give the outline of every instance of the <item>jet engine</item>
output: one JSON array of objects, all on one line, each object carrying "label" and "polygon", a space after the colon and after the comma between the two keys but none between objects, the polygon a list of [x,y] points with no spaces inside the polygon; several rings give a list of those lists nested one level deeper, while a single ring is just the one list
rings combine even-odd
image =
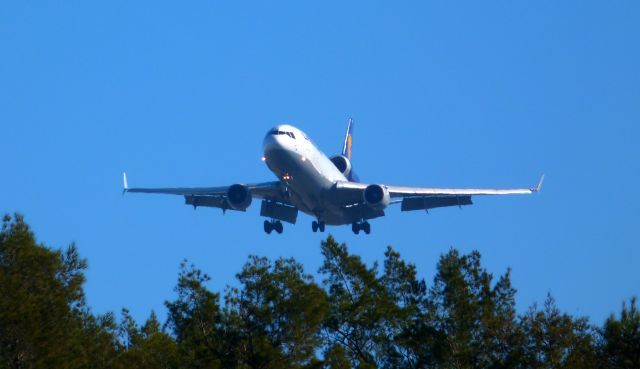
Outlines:
[{"label": "jet engine", "polygon": [[252,196],[250,190],[247,186],[239,184],[231,185],[227,191],[227,202],[230,207],[235,210],[241,211],[245,211],[250,205],[252,201]]},{"label": "jet engine", "polygon": [[384,209],[389,205],[390,201],[390,195],[386,187],[379,185],[373,184],[366,187],[363,193],[363,198],[365,203],[370,206],[377,209]]},{"label": "jet engine", "polygon": [[346,157],[341,155],[337,155],[330,158],[331,161],[336,167],[345,177],[349,177],[350,172],[351,174],[352,166],[350,160]]}]

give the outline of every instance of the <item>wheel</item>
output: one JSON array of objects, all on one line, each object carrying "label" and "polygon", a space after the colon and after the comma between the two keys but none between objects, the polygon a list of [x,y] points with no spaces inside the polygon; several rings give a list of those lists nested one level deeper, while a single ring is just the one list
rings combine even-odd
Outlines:
[{"label": "wheel", "polygon": [[313,232],[317,232],[319,227],[319,225],[317,221],[313,221],[312,224],[312,230]]},{"label": "wheel", "polygon": [[281,222],[279,221],[278,221],[274,223],[274,228],[278,234],[281,234],[283,231],[283,226]]},{"label": "wheel", "polygon": [[273,229],[272,228],[272,223],[267,220],[265,220],[264,223],[264,231],[268,234],[270,234],[271,233]]},{"label": "wheel", "polygon": [[362,227],[364,231],[367,235],[370,234],[371,229],[370,228],[370,224],[368,222],[364,222],[362,226],[364,227]]},{"label": "wheel", "polygon": [[359,235],[360,227],[358,223],[353,223],[352,225],[352,229],[353,233],[357,235],[358,233]]},{"label": "wheel", "polygon": [[323,221],[319,222],[318,223],[318,227],[320,231],[320,232],[324,232],[325,230],[325,222]]}]

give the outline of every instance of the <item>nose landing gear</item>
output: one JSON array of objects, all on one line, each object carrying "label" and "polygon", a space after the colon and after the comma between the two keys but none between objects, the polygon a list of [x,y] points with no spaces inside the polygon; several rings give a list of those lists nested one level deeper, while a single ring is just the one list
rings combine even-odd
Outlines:
[{"label": "nose landing gear", "polygon": [[281,222],[276,220],[265,220],[264,223],[264,230],[267,234],[271,234],[271,232],[275,230],[279,235],[283,232],[283,226]]},{"label": "nose landing gear", "polygon": [[363,221],[361,222],[354,222],[352,225],[352,230],[354,234],[358,234],[361,230],[365,232],[365,234],[370,234],[371,230],[370,225],[367,221]]},{"label": "nose landing gear", "polygon": [[312,230],[313,232],[317,232],[319,230],[320,232],[324,232],[325,230],[325,223],[322,221],[315,221],[315,219],[312,223]]}]

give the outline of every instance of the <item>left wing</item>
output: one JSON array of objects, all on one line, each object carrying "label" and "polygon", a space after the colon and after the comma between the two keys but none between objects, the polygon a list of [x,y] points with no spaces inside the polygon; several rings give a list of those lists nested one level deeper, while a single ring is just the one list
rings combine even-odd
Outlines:
[{"label": "left wing", "polygon": [[[401,211],[422,210],[427,210],[435,207],[472,205],[471,197],[479,195],[500,195],[523,194],[532,194],[540,191],[544,178],[543,174],[537,186],[529,188],[495,189],[489,188],[446,188],[414,187],[385,185],[381,185],[388,193],[392,203],[402,203]],[[338,182],[335,189],[350,193],[350,196],[345,196],[350,203],[363,202],[363,192],[369,186],[368,184],[349,182]]]}]

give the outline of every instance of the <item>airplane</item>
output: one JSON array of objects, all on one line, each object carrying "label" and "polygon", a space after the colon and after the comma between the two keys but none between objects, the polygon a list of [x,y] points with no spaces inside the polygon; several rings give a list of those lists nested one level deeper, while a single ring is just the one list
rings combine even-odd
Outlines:
[{"label": "airplane", "polygon": [[194,207],[210,207],[243,212],[251,205],[254,198],[261,200],[260,216],[268,218],[264,223],[263,229],[268,235],[275,231],[279,234],[283,232],[282,222],[295,224],[300,211],[314,218],[311,224],[312,232],[324,232],[326,225],[350,225],[355,234],[372,232],[369,220],[384,216],[386,207],[393,204],[401,204],[401,211],[426,210],[442,207],[472,205],[472,196],[488,195],[532,194],[540,191],[544,175],[540,179],[536,187],[505,189],[412,187],[362,183],[354,171],[351,160],[353,143],[354,121],[349,119],[341,154],[328,157],[315,145],[303,131],[291,125],[284,124],[275,126],[267,132],[263,142],[263,160],[278,181],[250,184],[239,183],[220,187],[128,188],[127,173],[123,173],[124,193],[150,193],[180,195],[185,197],[185,203]]}]

